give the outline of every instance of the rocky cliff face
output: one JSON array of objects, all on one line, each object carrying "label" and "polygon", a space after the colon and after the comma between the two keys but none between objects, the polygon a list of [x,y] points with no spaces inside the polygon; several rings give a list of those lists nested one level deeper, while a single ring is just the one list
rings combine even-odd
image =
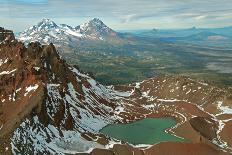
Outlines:
[{"label": "rocky cliff face", "polygon": [[[164,76],[152,78],[139,83],[132,84],[127,86],[107,87],[102,85],[89,75],[80,71],[79,69],[68,65],[58,54],[53,44],[47,45],[42,45],[38,42],[30,43],[26,48],[22,43],[15,41],[0,43],[0,144],[0,154],[81,154],[80,152],[87,154],[95,155],[110,154],[114,155],[121,154],[140,154],[149,155],[154,153],[161,154],[173,154],[178,147],[177,154],[188,154],[190,149],[194,154],[226,154],[219,150],[231,152],[232,144],[230,133],[231,115],[231,102],[230,91],[210,86],[207,84],[186,77],[178,76]],[[177,125],[167,130],[168,132],[187,139],[190,143],[163,142],[146,148],[132,145],[105,136],[100,133],[100,129],[109,124],[114,123],[125,123],[148,117],[174,117],[177,121]],[[167,144],[171,151],[167,151],[165,147]]]},{"label": "rocky cliff face", "polygon": [[0,42],[6,40],[14,40],[15,38],[13,32],[14,31],[3,29],[5,28],[0,27]]},{"label": "rocky cliff face", "polygon": [[[107,88],[99,84],[93,79],[86,74],[82,73],[75,68],[69,66],[60,58],[52,44],[43,46],[38,43],[30,43],[26,49],[23,44],[16,41],[8,44],[0,45],[1,53],[1,74],[0,72],[1,83],[0,94],[1,92],[0,134],[2,139],[4,139],[13,133],[11,144],[12,150],[14,154],[25,153],[40,153],[65,152],[65,150],[57,151],[56,146],[58,142],[64,147],[68,145],[71,134],[77,136],[71,140],[76,146],[72,148],[78,152],[82,150],[86,151],[85,140],[80,139],[81,132],[96,132],[107,124],[116,120],[113,110],[117,105],[112,103],[113,96]],[[5,146],[7,149],[9,146]]]}]

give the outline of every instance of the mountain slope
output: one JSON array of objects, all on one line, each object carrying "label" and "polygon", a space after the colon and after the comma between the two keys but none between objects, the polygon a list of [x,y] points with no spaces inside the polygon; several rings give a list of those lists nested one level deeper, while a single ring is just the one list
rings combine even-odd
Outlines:
[{"label": "mountain slope", "polygon": [[[0,132],[2,137],[6,136],[10,133],[17,127],[21,120],[25,119],[20,125],[18,129],[14,131],[11,141],[11,146],[14,154],[25,153],[64,153],[86,151],[88,150],[87,146],[90,147],[95,143],[84,144],[89,142],[80,138],[80,133],[86,131],[95,133],[107,124],[116,120],[113,109],[117,107],[117,103],[113,104],[111,101],[114,97],[107,88],[99,84],[93,79],[87,75],[83,74],[76,69],[67,65],[57,54],[53,45],[42,46],[38,43],[33,43],[29,44],[27,50],[22,43],[14,42],[10,51],[3,45],[1,48],[1,58],[5,63],[1,65],[1,81],[2,85],[1,90],[1,128]],[[69,146],[68,152],[63,148],[70,143],[75,143],[75,147]],[[70,139],[72,134],[75,138]],[[61,145],[58,150],[55,148]]]},{"label": "mountain slope", "polygon": [[[29,43],[26,48],[22,43],[15,41],[0,43],[0,102],[0,154],[78,154],[85,153],[93,155],[101,155],[107,152],[116,155],[121,151],[128,151],[132,154],[136,151],[141,154],[148,155],[157,151],[166,152],[167,149],[162,148],[162,143],[167,144],[171,148],[178,147],[177,154],[187,154],[189,150],[197,154],[202,154],[199,150],[203,151],[203,153],[224,154],[221,150],[231,152],[232,144],[230,131],[231,117],[232,113],[231,110],[232,104],[230,91],[214,87],[202,82],[196,81],[187,77],[177,76],[162,76],[149,79],[142,82],[124,86],[111,86],[107,87],[102,85],[89,75],[79,71],[79,69],[68,65],[58,54],[53,44],[47,45],[42,45],[38,42],[34,43]],[[126,123],[144,118],[167,117],[174,117],[177,123],[174,127],[166,130],[169,133],[188,139],[188,143],[180,144],[176,142],[164,142],[146,147],[135,146],[103,135],[99,131],[108,124],[117,123]],[[183,149],[187,146],[190,149]]]}]

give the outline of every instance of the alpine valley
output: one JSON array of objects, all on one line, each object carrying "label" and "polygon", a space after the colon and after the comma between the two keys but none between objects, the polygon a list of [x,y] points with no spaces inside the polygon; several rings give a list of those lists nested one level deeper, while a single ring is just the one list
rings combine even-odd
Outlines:
[{"label": "alpine valley", "polygon": [[99,19],[95,18],[87,22],[74,27],[64,24],[57,24],[53,21],[49,19],[44,19],[37,24],[16,35],[17,39],[27,44],[31,42],[37,41],[43,44],[53,43],[60,55],[71,65],[78,65],[80,69],[93,74],[98,81],[106,85],[117,84],[126,84],[144,80],[158,75],[175,74],[179,74],[201,79],[220,86],[232,86],[232,58],[231,54],[232,44],[232,36],[230,35],[232,31],[232,27],[228,27],[215,29],[207,29],[195,28],[175,30],[162,30],[157,29],[144,31],[118,32],[110,28]]},{"label": "alpine valley", "polygon": [[[109,59],[108,54],[112,57],[118,59],[131,57],[139,62],[138,56],[144,55],[137,50],[141,50],[141,44],[145,45],[147,56],[152,53],[149,49],[154,49],[155,47],[170,57],[169,49],[185,51],[176,43],[166,42],[156,38],[144,36],[147,32],[142,35],[126,33],[119,33],[111,29],[98,19],[94,19],[86,23],[76,27],[65,25],[58,25],[48,19],[44,19],[43,21],[21,33],[15,38],[13,32],[2,28],[0,30],[0,143],[0,154],[13,155],[35,154],[82,155],[189,155],[226,155],[232,153],[232,91],[230,87],[220,87],[191,76],[179,75],[159,75],[149,78],[150,75],[142,76],[140,82],[132,82],[140,79],[129,79],[124,85],[109,85],[101,84],[92,74],[82,71],[86,66],[81,67],[84,62],[89,63],[94,68],[94,57],[92,62],[84,56],[85,52],[93,53]],[[179,138],[184,141],[163,141],[152,144],[135,144],[108,136],[101,132],[104,127],[114,124],[126,124],[146,118],[173,118],[176,122],[174,126],[165,129],[165,133]],[[189,53],[196,57],[200,54],[209,52],[203,49],[201,53],[197,53],[199,47],[190,47],[186,45],[193,52],[176,52],[177,56],[187,57]],[[156,70],[153,65],[158,62],[149,63],[148,69],[141,67],[137,74],[143,69],[147,71]],[[73,55],[83,57],[80,61],[72,62]],[[220,50],[226,53],[230,51],[223,49],[211,49],[212,53]],[[157,56],[161,56],[161,52],[155,52],[149,60]],[[179,65],[189,65],[180,60]],[[130,49],[131,52],[125,52],[120,49]],[[176,63],[167,61],[167,66]],[[157,64],[155,67],[162,67],[163,64]],[[167,58],[157,57],[160,61]],[[119,63],[127,65],[127,61]],[[210,58],[207,54],[203,59]],[[80,64],[80,69],[75,64]],[[136,69],[137,65],[130,68]],[[140,134],[145,134],[142,129]],[[117,73],[117,69],[112,71]]]}]

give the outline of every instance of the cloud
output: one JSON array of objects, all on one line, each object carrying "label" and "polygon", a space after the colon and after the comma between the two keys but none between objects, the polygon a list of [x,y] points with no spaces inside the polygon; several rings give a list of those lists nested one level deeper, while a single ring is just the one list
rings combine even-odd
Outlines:
[{"label": "cloud", "polygon": [[205,15],[198,15],[200,16],[196,16],[195,19],[198,20],[202,20],[208,17]]},{"label": "cloud", "polygon": [[[180,26],[181,27],[202,26],[206,27],[211,26],[210,23],[215,22],[219,25],[218,20],[220,24],[228,25],[232,25],[232,21],[230,21],[232,12],[232,5],[231,0],[212,0],[208,1],[196,0],[125,0],[60,0],[0,0],[1,5],[0,14],[1,14],[0,21],[1,26],[7,24],[2,22],[7,19],[16,19],[27,24],[31,22],[37,21],[45,17],[54,19],[60,22],[70,22],[66,24],[76,25],[91,18],[98,17],[116,28],[135,28],[136,24],[145,28],[155,27],[158,25],[163,26],[168,23],[170,27]],[[22,29],[27,26],[25,25],[17,28],[18,29]]]}]

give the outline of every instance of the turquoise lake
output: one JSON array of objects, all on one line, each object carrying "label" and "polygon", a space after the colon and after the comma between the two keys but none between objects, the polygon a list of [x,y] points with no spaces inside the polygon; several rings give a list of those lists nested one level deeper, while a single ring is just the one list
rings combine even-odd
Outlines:
[{"label": "turquoise lake", "polygon": [[139,120],[131,123],[125,124],[112,124],[107,126],[103,128],[100,132],[111,137],[128,142],[132,144],[153,144],[164,141],[176,141],[180,142],[185,140],[165,132],[166,129],[171,127],[175,125],[176,121],[172,118],[144,118],[146,119]]}]

